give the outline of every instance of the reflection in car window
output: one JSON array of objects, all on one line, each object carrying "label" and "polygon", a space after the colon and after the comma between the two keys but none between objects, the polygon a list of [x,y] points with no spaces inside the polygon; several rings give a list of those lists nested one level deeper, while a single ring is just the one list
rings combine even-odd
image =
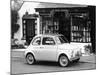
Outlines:
[{"label": "reflection in car window", "polygon": [[42,43],[44,45],[54,45],[55,43],[53,38],[49,37],[44,37]]},{"label": "reflection in car window", "polygon": [[59,37],[56,37],[56,40],[58,44],[62,44],[61,43],[59,39]]},{"label": "reflection in car window", "polygon": [[41,43],[41,38],[39,37],[35,38],[33,41],[33,45],[40,45]]},{"label": "reflection in car window", "polygon": [[68,40],[63,36],[60,36],[56,37],[56,39],[58,44],[63,43],[68,43]]}]

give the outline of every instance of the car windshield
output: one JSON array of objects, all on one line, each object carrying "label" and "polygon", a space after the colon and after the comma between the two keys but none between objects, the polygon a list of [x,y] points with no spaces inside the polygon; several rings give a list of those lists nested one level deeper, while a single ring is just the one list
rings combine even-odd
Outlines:
[{"label": "car windshield", "polygon": [[[68,41],[65,36],[58,36],[57,39],[58,43],[68,43]],[[58,39],[59,39],[59,40],[58,41]]]}]

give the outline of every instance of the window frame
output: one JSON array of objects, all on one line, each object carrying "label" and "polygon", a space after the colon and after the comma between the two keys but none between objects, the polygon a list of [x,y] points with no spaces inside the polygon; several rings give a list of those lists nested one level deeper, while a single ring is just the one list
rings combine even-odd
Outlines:
[{"label": "window frame", "polygon": [[[32,41],[32,45],[38,46],[41,45],[41,37],[39,36],[40,37],[35,37]],[[40,44],[39,45],[33,44],[34,42],[37,38],[40,38]]]},{"label": "window frame", "polygon": [[[41,43],[42,45],[46,45],[51,46],[56,45],[56,42],[54,37],[50,36],[43,36],[42,39]],[[48,38],[46,37],[52,38],[54,42],[55,43],[51,45],[50,43],[50,45],[46,44],[43,44],[43,39],[46,38]]]}]

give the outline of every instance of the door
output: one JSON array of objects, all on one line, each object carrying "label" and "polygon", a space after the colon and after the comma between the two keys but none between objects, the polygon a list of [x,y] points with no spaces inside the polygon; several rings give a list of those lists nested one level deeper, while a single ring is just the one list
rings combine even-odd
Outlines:
[{"label": "door", "polygon": [[39,53],[41,50],[40,51],[41,43],[41,37],[37,37],[32,40],[31,48],[34,54],[36,60],[39,60],[41,57]]},{"label": "door", "polygon": [[63,34],[68,40],[69,42],[70,40],[70,17],[69,16],[67,17],[65,12],[63,11],[58,11],[60,12],[55,12],[54,15],[53,19],[54,25],[54,26],[58,26],[57,31],[59,34]]},{"label": "door", "polygon": [[40,47],[39,54],[40,60],[49,61],[56,61],[57,57],[56,54],[57,56],[57,46],[55,41],[53,37],[43,37],[42,41],[42,45]]},{"label": "door", "polygon": [[25,22],[26,28],[26,40],[28,44],[30,43],[32,39],[35,35],[35,19],[26,19],[26,24]]}]

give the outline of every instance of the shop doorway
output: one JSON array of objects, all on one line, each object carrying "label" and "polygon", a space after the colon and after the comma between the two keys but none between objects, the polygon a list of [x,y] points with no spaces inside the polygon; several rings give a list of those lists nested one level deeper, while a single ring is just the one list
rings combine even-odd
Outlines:
[{"label": "shop doorway", "polygon": [[37,19],[23,19],[23,36],[27,43],[27,44],[31,44],[30,43],[32,39],[36,34],[35,29],[35,20]]},{"label": "shop doorway", "polygon": [[53,16],[53,22],[55,27],[57,27],[57,31],[56,29],[54,30],[60,34],[63,34],[68,40],[70,43],[70,17],[65,15],[67,14],[63,11],[58,11],[60,12],[55,12]]}]

